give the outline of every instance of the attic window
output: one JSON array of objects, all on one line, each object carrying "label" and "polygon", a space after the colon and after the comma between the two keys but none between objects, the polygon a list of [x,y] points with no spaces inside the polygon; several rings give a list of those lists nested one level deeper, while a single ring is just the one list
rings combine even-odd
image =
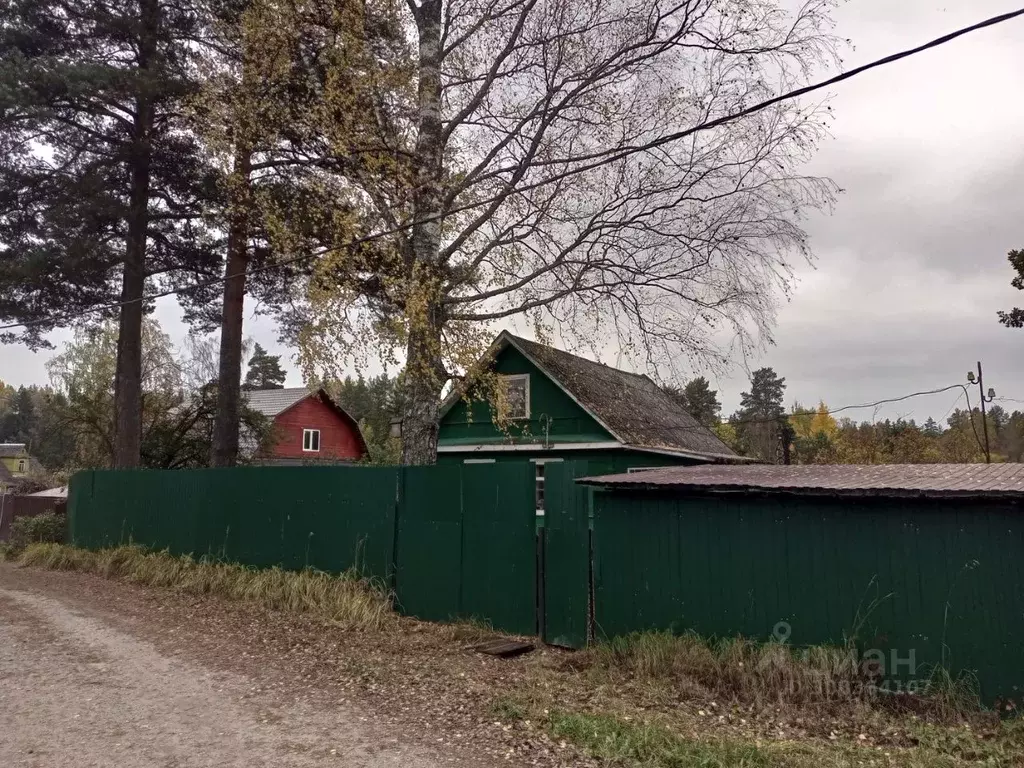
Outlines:
[{"label": "attic window", "polygon": [[22,473],[26,471],[26,461],[24,460],[19,460],[18,463],[18,467],[17,472]]},{"label": "attic window", "polygon": [[303,429],[303,451],[312,452],[320,452],[320,430],[314,429]]},{"label": "attic window", "polygon": [[502,377],[505,385],[506,403],[507,408],[506,417],[510,419],[528,419],[530,414],[530,397],[529,374],[522,374],[518,375],[507,375]]}]

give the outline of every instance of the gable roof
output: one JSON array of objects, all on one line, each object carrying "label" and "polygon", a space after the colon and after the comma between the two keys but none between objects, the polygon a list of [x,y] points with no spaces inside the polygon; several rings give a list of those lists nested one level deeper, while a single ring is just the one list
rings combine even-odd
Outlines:
[{"label": "gable roof", "polygon": [[253,410],[272,420],[307,398],[314,397],[326,405],[348,424],[352,429],[364,454],[369,450],[357,421],[330,397],[324,389],[310,390],[304,387],[293,388],[250,390],[242,391],[248,407]]},{"label": "gable roof", "polygon": [[27,458],[28,456],[25,443],[0,443],[0,458]]},{"label": "gable roof", "polygon": [[310,391],[304,387],[256,390],[246,390],[244,394],[249,408],[269,418],[273,418],[310,395]]},{"label": "gable roof", "polygon": [[[617,440],[625,446],[715,461],[744,461],[712,432],[702,425],[648,376],[621,370],[502,331],[483,358],[492,360],[508,346],[517,349],[576,402]],[[454,391],[443,404],[441,415],[447,412],[461,395]]]}]

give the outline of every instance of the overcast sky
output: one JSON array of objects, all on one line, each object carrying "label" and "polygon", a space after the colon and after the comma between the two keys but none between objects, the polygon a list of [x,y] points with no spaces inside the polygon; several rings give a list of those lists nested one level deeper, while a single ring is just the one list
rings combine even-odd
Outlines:
[{"label": "overcast sky", "polygon": [[[787,399],[812,404],[823,397],[831,407],[877,400],[961,382],[978,359],[984,361],[986,381],[1001,396],[1024,401],[1024,330],[1003,329],[997,322],[995,311],[1024,303],[1024,295],[1011,288],[1006,251],[1024,246],[1024,108],[1019,87],[1024,80],[1024,19],[1019,19],[842,83],[834,88],[834,138],[824,143],[811,170],[832,177],[844,190],[832,215],[816,217],[808,224],[817,263],[798,269],[799,284],[791,301],[780,310],[776,341],[752,366],[770,365],[787,380]],[[1018,0],[851,0],[837,11],[837,34],[852,39],[856,48],[845,57],[848,68],[915,45],[990,16],[1018,8]],[[0,379],[15,385],[46,382],[45,361],[50,353],[0,346]],[[953,391],[880,409],[878,417],[944,418],[959,396]],[[716,380],[727,414],[736,408],[748,374],[739,364],[732,375]],[[293,352],[277,345],[274,325],[265,318],[249,322],[246,333],[288,360]],[[159,306],[157,318],[178,340],[185,336],[173,301]],[[301,385],[301,375],[290,365],[288,384]],[[845,414],[868,420],[875,414],[869,409]],[[58,345],[67,334],[55,333],[51,338]]]}]

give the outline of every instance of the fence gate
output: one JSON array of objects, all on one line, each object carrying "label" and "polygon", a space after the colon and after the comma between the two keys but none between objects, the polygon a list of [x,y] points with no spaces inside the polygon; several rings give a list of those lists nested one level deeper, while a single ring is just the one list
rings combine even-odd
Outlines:
[{"label": "fence gate", "polygon": [[401,612],[424,620],[479,619],[489,622],[496,630],[533,635],[536,625],[536,597],[537,591],[533,465],[515,462],[472,465],[442,465],[406,468],[398,512],[396,594]]},{"label": "fence gate", "polygon": [[543,640],[549,644],[577,648],[585,647],[590,634],[591,560],[590,528],[589,524],[590,490],[575,483],[576,478],[587,476],[588,463],[583,461],[546,464],[545,470],[545,497],[544,600]]}]

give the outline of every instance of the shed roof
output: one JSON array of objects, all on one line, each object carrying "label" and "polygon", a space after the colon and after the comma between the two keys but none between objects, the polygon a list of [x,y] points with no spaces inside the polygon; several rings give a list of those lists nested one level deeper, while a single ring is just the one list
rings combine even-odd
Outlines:
[{"label": "shed roof", "polygon": [[767,492],[800,495],[863,496],[997,497],[1024,497],[1024,464],[921,464],[917,465],[810,465],[790,466],[768,465],[705,465],[690,467],[675,467],[599,477],[584,478],[581,482],[613,488],[636,489],[675,489],[718,493]]},{"label": "shed roof", "polygon": [[[635,448],[687,455],[713,461],[749,461],[734,452],[712,432],[701,424],[648,376],[625,371],[502,331],[484,357],[493,358],[507,346],[512,346],[524,355],[625,446]],[[453,392],[442,406],[442,415],[458,400],[460,392]]]},{"label": "shed roof", "polygon": [[68,498],[68,486],[60,486],[33,493],[27,495],[32,497],[53,498]]}]

